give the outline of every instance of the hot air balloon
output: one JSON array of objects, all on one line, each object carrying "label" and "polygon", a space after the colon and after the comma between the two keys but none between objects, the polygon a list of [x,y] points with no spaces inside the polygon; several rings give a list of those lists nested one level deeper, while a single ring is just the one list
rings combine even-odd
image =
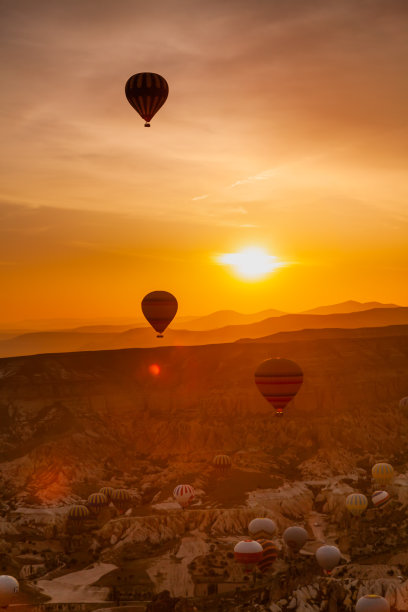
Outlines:
[{"label": "hot air balloon", "polygon": [[212,464],[215,469],[221,472],[226,472],[230,470],[232,466],[232,462],[230,457],[227,455],[216,455],[213,460]]},{"label": "hot air balloon", "polygon": [[243,564],[245,567],[245,571],[248,573],[253,569],[255,565],[261,561],[262,559],[263,550],[261,544],[253,540],[244,540],[237,543],[234,548],[234,557],[237,562]]},{"label": "hot air balloon", "polygon": [[114,491],[114,488],[109,486],[104,486],[106,487],[102,487],[99,492],[106,496],[109,502],[110,501],[112,500],[112,495]]},{"label": "hot air balloon", "polygon": [[390,612],[390,606],[385,598],[375,594],[369,594],[360,598],[357,603],[355,608],[355,612]]},{"label": "hot air balloon", "polygon": [[346,502],[345,504],[348,511],[354,516],[359,516],[364,513],[368,505],[368,501],[365,495],[360,493],[352,493],[346,498]]},{"label": "hot air balloon", "polygon": [[19,591],[19,584],[17,580],[13,576],[7,575],[0,575],[0,606],[6,608],[12,603],[16,596]]},{"label": "hot air balloon", "polygon": [[176,486],[173,492],[173,496],[182,508],[186,507],[191,503],[195,496],[194,488],[188,484],[182,484],[177,486]]},{"label": "hot air balloon", "polygon": [[123,489],[118,489],[113,491],[111,498],[112,502],[117,509],[122,513],[126,511],[131,505],[131,496],[127,490]]},{"label": "hot air balloon", "polygon": [[255,382],[260,392],[268,402],[272,404],[275,409],[277,415],[281,415],[286,405],[295,397],[303,382],[303,373],[299,365],[289,359],[277,358],[271,358],[261,363],[255,371]]},{"label": "hot air balloon", "polygon": [[257,565],[261,572],[264,573],[273,565],[276,560],[278,554],[278,550],[276,546],[273,541],[261,538],[256,540],[262,547],[262,557]]},{"label": "hot air balloon", "polygon": [[382,485],[386,485],[392,481],[394,477],[394,471],[393,467],[388,463],[382,462],[374,465],[372,469],[372,475],[375,482]]},{"label": "hot air balloon", "polygon": [[316,550],[315,556],[318,563],[329,575],[332,569],[337,566],[341,558],[341,554],[339,549],[335,546],[327,545],[323,545]]},{"label": "hot air balloon", "polygon": [[408,411],[408,396],[403,398],[399,401],[399,408],[406,411],[407,409]]},{"label": "hot air balloon", "polygon": [[104,494],[100,493],[94,493],[89,496],[87,502],[88,508],[90,508],[92,512],[96,514],[104,507],[108,506],[109,502],[107,498]]},{"label": "hot air balloon", "polygon": [[283,538],[288,547],[293,551],[298,552],[303,547],[306,542],[308,538],[307,531],[303,528],[299,526],[291,526],[286,529],[283,534]]},{"label": "hot air balloon", "polygon": [[80,523],[90,517],[90,512],[88,508],[84,505],[75,505],[70,508],[70,509],[68,513],[68,519],[71,521]]},{"label": "hot air balloon", "polygon": [[177,299],[170,293],[166,291],[153,291],[144,297],[141,304],[142,312],[149,323],[158,334],[157,337],[159,338],[163,337],[163,333],[176,314],[178,307]]},{"label": "hot air balloon", "polygon": [[268,539],[273,536],[276,531],[276,523],[272,520],[268,518],[255,518],[249,523],[248,528],[248,532],[251,538],[258,540],[260,538]]},{"label": "hot air balloon", "polygon": [[163,105],[167,99],[169,90],[167,82],[161,75],[154,73],[137,73],[129,78],[125,87],[125,92],[127,99],[131,105],[145,121],[145,127],[150,127],[150,122],[153,117]]},{"label": "hot air balloon", "polygon": [[372,502],[375,507],[381,507],[385,505],[389,502],[391,498],[389,493],[386,491],[382,491],[378,490],[380,491],[375,491],[372,495]]}]

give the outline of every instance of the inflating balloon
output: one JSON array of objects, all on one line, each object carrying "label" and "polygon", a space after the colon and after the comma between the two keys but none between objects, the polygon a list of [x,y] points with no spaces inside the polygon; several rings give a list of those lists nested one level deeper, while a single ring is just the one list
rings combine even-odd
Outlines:
[{"label": "inflating balloon", "polygon": [[244,540],[237,543],[234,548],[234,557],[237,562],[243,564],[246,572],[250,572],[262,559],[263,550],[261,544],[253,540]]},{"label": "inflating balloon", "polygon": [[263,539],[258,539],[256,540],[262,547],[262,557],[257,565],[261,572],[264,573],[273,565],[276,560],[278,554],[278,550],[275,544],[271,540]]},{"label": "inflating balloon", "polygon": [[257,540],[261,538],[268,539],[273,536],[276,531],[276,523],[272,519],[266,518],[255,518],[249,523],[248,528],[249,535],[254,539]]},{"label": "inflating balloon", "polygon": [[390,612],[390,606],[385,598],[375,594],[369,594],[360,598],[357,603],[355,608],[355,612]]},{"label": "inflating balloon", "polygon": [[150,122],[153,117],[163,105],[167,99],[169,90],[167,82],[161,75],[154,73],[137,73],[129,78],[125,87],[125,92],[127,99],[131,105],[145,121],[145,127],[150,127]]},{"label": "inflating balloon", "polygon": [[287,546],[294,551],[297,552],[303,547],[306,542],[308,538],[307,531],[303,528],[299,526],[291,526],[286,529],[283,534],[283,538]]},{"label": "inflating balloon", "polygon": [[391,498],[389,493],[386,491],[375,491],[372,495],[372,502],[375,507],[381,507],[385,505],[389,502]]},{"label": "inflating balloon", "polygon": [[193,487],[188,484],[183,484],[176,486],[173,492],[173,495],[176,501],[183,508],[187,507],[193,500],[195,496],[195,492]]},{"label": "inflating balloon", "polygon": [[329,575],[331,570],[339,564],[341,558],[341,554],[339,549],[335,546],[327,545],[323,545],[316,550],[315,556],[318,563]]},{"label": "inflating balloon", "polygon": [[277,358],[271,358],[261,363],[255,371],[255,382],[260,392],[269,403],[275,408],[276,414],[281,415],[285,407],[297,394],[303,382],[303,373],[299,365],[289,359]]},{"label": "inflating balloon", "polygon": [[144,297],[141,303],[142,312],[149,323],[158,334],[157,338],[161,338],[164,331],[177,313],[178,303],[175,297],[170,293],[166,291],[153,291]]},{"label": "inflating balloon", "polygon": [[13,576],[7,575],[0,575],[0,606],[5,608],[12,604],[16,596],[19,591],[19,584],[17,580]]},{"label": "inflating balloon", "polygon": [[232,463],[231,458],[227,455],[216,455],[213,460],[213,465],[215,469],[221,472],[226,472],[230,470],[232,466]]},{"label": "inflating balloon", "polygon": [[349,512],[354,516],[359,516],[364,513],[368,505],[368,501],[365,495],[360,493],[351,493],[346,499],[346,507]]},{"label": "inflating balloon", "polygon": [[373,478],[376,482],[376,483],[384,485],[390,483],[394,478],[394,470],[392,464],[381,462],[374,465],[372,469],[372,474]]}]

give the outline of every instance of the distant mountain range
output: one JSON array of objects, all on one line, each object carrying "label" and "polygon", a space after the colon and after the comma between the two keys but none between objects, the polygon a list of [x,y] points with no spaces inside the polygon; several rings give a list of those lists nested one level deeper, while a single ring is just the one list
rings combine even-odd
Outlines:
[{"label": "distant mountain range", "polygon": [[[0,338],[0,357],[47,353],[130,348],[137,347],[141,348],[165,346],[196,345],[216,344],[234,342],[245,339],[261,339],[279,333],[315,329],[319,330],[336,328],[347,329],[398,326],[408,325],[408,308],[385,305],[375,309],[331,314],[286,314],[276,315],[277,311],[263,311],[269,314],[267,318],[253,322],[206,329],[209,324],[217,325],[223,321],[226,316],[231,316],[228,310],[192,320],[188,323],[189,329],[177,329],[172,326],[165,333],[164,339],[158,340],[154,331],[149,327],[138,327],[130,329],[104,327],[98,326],[97,331],[86,327],[69,330],[26,333],[11,337]],[[235,321],[241,317],[245,319],[262,315],[242,315],[234,312]],[[199,329],[192,329],[194,322]],[[344,304],[336,307],[346,307]],[[270,317],[270,312],[276,313]]]}]

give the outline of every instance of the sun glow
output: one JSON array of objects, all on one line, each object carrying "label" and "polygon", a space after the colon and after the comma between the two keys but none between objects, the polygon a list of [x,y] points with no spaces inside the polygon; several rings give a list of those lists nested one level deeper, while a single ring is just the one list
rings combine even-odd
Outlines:
[{"label": "sun glow", "polygon": [[231,266],[237,275],[245,279],[254,280],[264,277],[271,273],[276,269],[285,265],[283,262],[279,262],[277,256],[269,255],[264,249],[257,247],[249,247],[237,253],[229,253],[223,254],[217,257],[217,262],[226,265]]}]

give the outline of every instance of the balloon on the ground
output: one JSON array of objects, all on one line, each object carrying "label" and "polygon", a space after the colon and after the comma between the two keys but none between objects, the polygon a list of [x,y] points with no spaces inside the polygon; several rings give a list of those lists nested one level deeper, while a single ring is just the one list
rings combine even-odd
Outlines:
[{"label": "balloon on the ground", "polygon": [[390,606],[385,598],[375,594],[369,594],[360,598],[357,603],[355,608],[355,612],[390,612]]},{"label": "balloon on the ground", "polygon": [[0,607],[8,607],[13,601],[16,595],[19,591],[19,584],[17,580],[13,576],[7,575],[0,575]]},{"label": "balloon on the ground", "polygon": [[114,488],[113,487],[105,486],[106,487],[102,487],[99,492],[106,496],[109,501],[111,501],[113,492],[114,492]]},{"label": "balloon on the ground", "polygon": [[125,92],[127,99],[131,105],[145,121],[145,127],[150,127],[150,122],[153,117],[164,104],[168,96],[169,89],[167,81],[159,74],[145,72],[147,73],[137,73],[130,77],[126,83],[125,88]]},{"label": "balloon on the ground", "polygon": [[258,564],[262,559],[263,550],[261,544],[253,540],[244,540],[237,543],[234,548],[234,557],[237,562],[243,564],[247,572],[250,572],[256,564]]},{"label": "balloon on the ground", "polygon": [[303,527],[297,526],[291,526],[286,529],[283,534],[283,538],[287,546],[294,551],[297,552],[303,547],[306,542],[308,538],[307,531]]},{"label": "balloon on the ground", "polygon": [[141,303],[142,312],[149,323],[158,334],[158,337],[163,337],[162,335],[164,331],[176,315],[178,307],[178,303],[175,297],[170,293],[166,291],[153,291],[146,295],[143,299]]},{"label": "balloon on the ground", "polygon": [[263,538],[268,539],[273,536],[276,531],[276,523],[272,519],[266,518],[255,518],[249,523],[248,528],[249,535],[254,539],[258,540],[259,538]]},{"label": "balloon on the ground", "polygon": [[255,382],[258,389],[265,399],[275,408],[276,414],[282,415],[285,407],[297,394],[303,382],[303,374],[302,370],[298,364],[288,359],[280,358],[272,358],[264,361],[258,366],[255,372]]},{"label": "balloon on the ground", "polygon": [[113,491],[111,498],[112,502],[117,509],[123,512],[131,506],[131,496],[127,490],[123,489],[117,489]]},{"label": "balloon on the ground", "polygon": [[391,499],[390,494],[386,491],[382,491],[378,490],[380,491],[375,491],[372,495],[372,502],[375,507],[381,507],[388,503]]},{"label": "balloon on the ground", "polygon": [[276,546],[273,541],[266,539],[261,538],[256,540],[262,547],[262,557],[257,565],[261,572],[264,573],[273,565],[276,560],[278,554],[278,550]]},{"label": "balloon on the ground", "polygon": [[346,499],[346,509],[354,516],[359,516],[364,513],[367,507],[368,503],[367,497],[363,494],[359,493],[351,493]]},{"label": "balloon on the ground", "polygon": [[107,498],[104,494],[100,493],[94,493],[89,496],[87,502],[88,507],[94,512],[98,512],[104,507],[108,506],[109,502]]},{"label": "balloon on the ground", "polygon": [[394,470],[392,465],[384,462],[376,463],[372,468],[372,474],[373,478],[377,483],[385,485],[389,483],[393,480],[394,476]]},{"label": "balloon on the ground", "polygon": [[68,518],[72,521],[81,522],[89,518],[90,514],[88,507],[84,505],[75,505],[70,508],[70,509],[68,513]]},{"label": "balloon on the ground", "polygon": [[322,568],[328,572],[331,572],[332,569],[337,566],[340,561],[341,557],[340,550],[336,546],[328,545],[323,545],[317,549],[315,554],[317,562]]},{"label": "balloon on the ground", "polygon": [[230,470],[232,466],[232,462],[230,457],[227,455],[220,454],[215,456],[212,463],[213,463],[214,468],[221,472],[226,472]]},{"label": "balloon on the ground", "polygon": [[191,503],[195,496],[195,492],[193,487],[188,484],[181,484],[176,486],[173,492],[173,495],[175,499],[179,504],[182,508],[187,507]]}]

